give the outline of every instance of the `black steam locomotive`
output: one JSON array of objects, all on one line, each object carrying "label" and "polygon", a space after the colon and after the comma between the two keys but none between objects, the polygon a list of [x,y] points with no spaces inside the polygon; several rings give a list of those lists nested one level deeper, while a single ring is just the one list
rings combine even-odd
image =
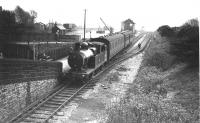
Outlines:
[{"label": "black steam locomotive", "polygon": [[68,58],[68,63],[71,68],[68,74],[69,74],[68,77],[69,75],[71,79],[82,80],[88,79],[90,78],[104,65],[119,52],[130,44],[132,43],[134,34],[133,33],[132,31],[125,31],[123,32],[117,33],[110,36],[101,37],[97,38],[93,38],[91,39],[87,42],[77,42],[73,50],[70,54]]}]

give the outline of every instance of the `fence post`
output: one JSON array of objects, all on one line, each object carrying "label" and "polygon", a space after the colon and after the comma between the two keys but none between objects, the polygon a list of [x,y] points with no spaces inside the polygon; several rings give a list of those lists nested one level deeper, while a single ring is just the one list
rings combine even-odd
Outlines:
[{"label": "fence post", "polygon": [[38,52],[37,59],[39,59],[40,49],[40,39],[39,41],[38,48]]},{"label": "fence post", "polygon": [[36,56],[35,49],[35,40],[33,40],[33,60],[35,60],[35,54]]}]

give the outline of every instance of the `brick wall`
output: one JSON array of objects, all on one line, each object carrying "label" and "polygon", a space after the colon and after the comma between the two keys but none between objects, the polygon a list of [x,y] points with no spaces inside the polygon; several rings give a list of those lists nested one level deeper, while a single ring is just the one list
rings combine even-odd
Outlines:
[{"label": "brick wall", "polygon": [[57,62],[50,62],[34,61],[28,60],[4,59],[0,59],[0,122],[5,122],[9,120],[18,113],[33,102],[49,93],[57,84],[58,86],[59,79],[60,74],[61,76],[62,68],[62,64]]}]

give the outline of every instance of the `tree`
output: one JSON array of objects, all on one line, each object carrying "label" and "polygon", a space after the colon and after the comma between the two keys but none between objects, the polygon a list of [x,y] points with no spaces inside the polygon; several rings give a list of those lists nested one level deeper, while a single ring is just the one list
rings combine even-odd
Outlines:
[{"label": "tree", "polygon": [[37,18],[37,12],[33,10],[31,10],[30,14],[32,18],[33,24],[35,22],[35,18]]},{"label": "tree", "polygon": [[55,21],[53,28],[52,29],[52,33],[56,34],[59,29],[58,30],[57,23]]},{"label": "tree", "polygon": [[25,25],[29,25],[34,23],[33,20],[33,19],[29,13],[25,11],[19,6],[18,5],[14,11],[15,13],[16,21],[17,23]]},{"label": "tree", "polygon": [[57,41],[59,37],[59,32],[58,34],[59,30],[57,26],[57,23],[55,21],[54,26],[52,29],[52,33],[54,34],[55,38],[56,42]]},{"label": "tree", "polygon": [[15,24],[15,16],[14,12],[5,10],[4,10],[0,12],[0,19],[1,17],[0,22],[0,28],[1,32],[2,30],[6,31],[4,30],[9,30],[13,27],[11,26],[15,26],[16,22]]},{"label": "tree", "polygon": [[167,25],[164,25],[160,27],[156,30],[160,33],[161,36],[172,36],[174,33],[171,27]]},{"label": "tree", "polygon": [[37,14],[35,11],[32,11],[32,15],[29,14],[29,12],[24,11],[21,7],[17,6],[14,11],[15,12],[15,16],[17,25],[17,32],[21,34],[24,33],[28,33],[33,31],[34,27],[34,19],[36,18]]},{"label": "tree", "polygon": [[181,37],[188,37],[190,39],[196,38],[199,34],[199,23],[197,19],[191,19],[189,20],[184,24],[180,27],[180,31],[178,32],[178,36]]},{"label": "tree", "polygon": [[177,33],[177,37],[179,40],[170,42],[171,46],[171,53],[175,55],[180,59],[187,62],[192,65],[198,65],[199,51],[199,27],[198,20],[196,19],[192,19],[188,21],[183,25],[182,25]]},{"label": "tree", "polygon": [[0,43],[2,43],[2,41],[8,41],[9,37],[11,37],[10,35],[14,33],[15,33],[16,29],[15,15],[14,12],[5,10],[1,11],[0,12],[0,41],[1,41]]},{"label": "tree", "polygon": [[196,18],[192,19],[191,19],[186,22],[185,25],[189,25],[193,27],[198,27],[199,25],[198,19]]}]

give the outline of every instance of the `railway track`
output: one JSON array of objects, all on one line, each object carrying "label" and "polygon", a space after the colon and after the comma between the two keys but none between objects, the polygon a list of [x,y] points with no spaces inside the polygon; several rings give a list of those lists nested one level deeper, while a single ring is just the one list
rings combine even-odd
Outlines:
[{"label": "railway track", "polygon": [[[132,53],[132,51],[129,51],[131,46],[122,51],[124,53],[120,53],[113,58],[110,63],[103,67],[105,68],[97,74],[90,80],[84,84],[83,85],[75,86],[64,86],[59,89],[54,93],[51,95],[47,97],[40,103],[29,109],[25,112],[19,115],[11,120],[10,123],[21,123],[40,122],[45,123],[49,122],[53,122],[56,121],[56,117],[62,115],[63,115],[61,110],[70,102],[72,102],[75,98],[75,96],[77,100],[78,96],[79,95],[80,95],[89,89],[91,89],[100,78],[104,75],[110,70],[118,64],[139,53],[139,51],[135,53]],[[143,37],[143,34],[142,35],[141,33],[140,38],[135,39],[138,40],[142,37]],[[126,53],[128,54],[123,54]]]}]

